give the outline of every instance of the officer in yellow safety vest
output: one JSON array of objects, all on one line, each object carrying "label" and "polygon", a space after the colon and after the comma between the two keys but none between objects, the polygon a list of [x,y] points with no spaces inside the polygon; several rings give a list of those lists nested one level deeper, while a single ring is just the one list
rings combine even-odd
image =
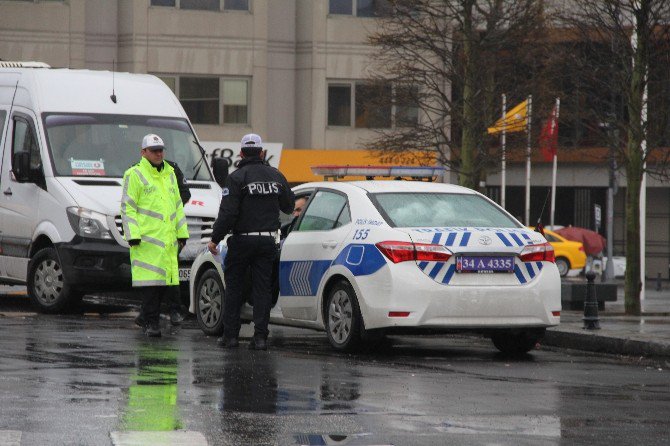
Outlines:
[{"label": "officer in yellow safety vest", "polygon": [[152,337],[160,337],[161,333],[159,325],[161,299],[167,298],[168,286],[179,286],[178,267],[178,252],[184,245],[189,236],[181,198],[174,170],[168,163],[164,162],[164,142],[157,134],[147,134],[142,141],[140,162],[129,168],[124,175],[121,212],[124,236],[130,247],[132,282],[133,287],[142,287],[143,292],[141,312],[138,320],[143,321],[146,335]]}]

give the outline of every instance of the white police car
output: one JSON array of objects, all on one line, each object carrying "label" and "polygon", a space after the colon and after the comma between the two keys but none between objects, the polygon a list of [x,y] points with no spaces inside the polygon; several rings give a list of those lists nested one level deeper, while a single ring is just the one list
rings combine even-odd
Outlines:
[{"label": "white police car", "polygon": [[[415,332],[419,329],[446,331],[479,331],[490,335],[495,346],[503,352],[516,354],[529,351],[543,335],[546,328],[560,323],[560,279],[552,247],[540,233],[531,231],[486,197],[472,190],[454,185],[413,181],[308,182],[293,189],[297,197],[309,196],[307,207],[282,245],[278,272],[279,306],[273,310],[272,322],[325,330],[332,346],[339,350],[352,350],[375,341],[387,333]],[[220,260],[205,251],[194,261],[191,278],[191,312],[195,313],[202,329],[209,334],[222,333],[222,301],[225,297]],[[242,318],[251,319],[251,307],[245,306]]]}]

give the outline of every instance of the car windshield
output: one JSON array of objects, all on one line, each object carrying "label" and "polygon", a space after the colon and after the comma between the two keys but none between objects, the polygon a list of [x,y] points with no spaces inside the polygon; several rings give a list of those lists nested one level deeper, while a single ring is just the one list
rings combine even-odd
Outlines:
[{"label": "car windshield", "polygon": [[481,196],[472,194],[434,193],[413,192],[411,193],[379,193],[371,194],[371,198],[390,226],[395,227],[481,227],[514,228],[522,227],[505,213]]},{"label": "car windshield", "polygon": [[121,177],[128,168],[140,160],[140,144],[145,134],[154,133],[161,137],[165,145],[165,159],[176,162],[188,180],[212,180],[211,175],[188,122],[184,119],[160,117],[91,114],[58,114],[53,113],[43,115],[49,148],[53,162],[54,176],[88,176]]}]

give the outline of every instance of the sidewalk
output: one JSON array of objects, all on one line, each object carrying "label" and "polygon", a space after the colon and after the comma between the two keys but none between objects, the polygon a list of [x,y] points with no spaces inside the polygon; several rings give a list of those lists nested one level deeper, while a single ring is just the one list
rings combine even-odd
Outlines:
[{"label": "sidewalk", "polygon": [[670,289],[667,282],[662,283],[663,289],[656,291],[656,281],[648,281],[645,298],[642,302],[642,316],[625,316],[624,311],[624,289],[622,280],[617,280],[617,302],[605,302],[605,310],[599,311],[600,330],[583,330],[583,311],[563,311],[561,315],[561,325],[548,330],[542,344],[564,348],[622,355],[670,358]]}]

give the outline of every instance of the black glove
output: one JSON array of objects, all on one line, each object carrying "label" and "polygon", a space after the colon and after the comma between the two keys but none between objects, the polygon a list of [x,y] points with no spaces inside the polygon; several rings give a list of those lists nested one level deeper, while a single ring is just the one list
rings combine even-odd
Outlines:
[{"label": "black glove", "polygon": [[132,239],[127,241],[130,246],[136,246],[140,244],[141,240],[139,239]]}]

